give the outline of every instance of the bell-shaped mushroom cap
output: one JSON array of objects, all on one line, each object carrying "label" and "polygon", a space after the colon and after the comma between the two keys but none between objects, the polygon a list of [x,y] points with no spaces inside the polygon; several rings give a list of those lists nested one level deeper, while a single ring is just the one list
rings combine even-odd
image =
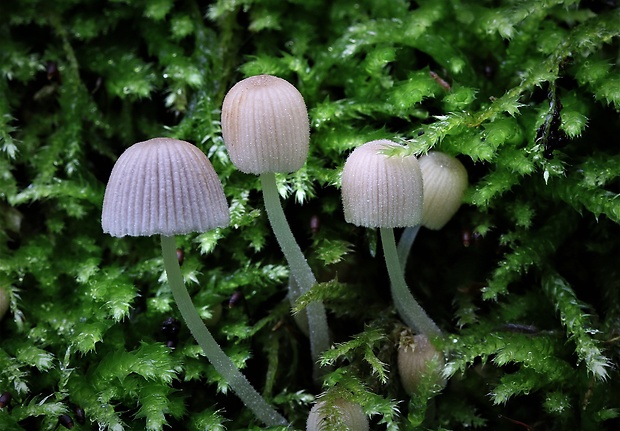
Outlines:
[{"label": "bell-shaped mushroom cap", "polygon": [[131,146],[120,156],[113,168],[106,188],[103,205],[102,218],[103,231],[115,237],[130,236],[150,236],[156,234],[168,236],[193,232],[203,232],[218,227],[223,227],[229,225],[229,211],[221,182],[207,157],[196,147],[188,142],[167,138],[154,138]]},{"label": "bell-shaped mushroom cap", "polygon": [[359,226],[388,228],[418,225],[421,220],[423,201],[423,190],[422,177],[417,158],[413,155],[405,156],[394,155],[390,157],[383,152],[400,145],[388,140],[379,140],[369,142],[357,148],[349,155],[343,169],[341,182],[344,213],[346,221]]},{"label": "bell-shaped mushroom cap", "polygon": [[466,169],[458,159],[441,152],[433,151],[421,157],[419,161],[424,183],[424,199],[422,221],[422,225],[429,229],[437,230],[442,228],[454,215],[460,206],[463,198],[464,193],[468,186],[468,175]]},{"label": "bell-shaped mushroom cap", "polygon": [[309,147],[309,123],[307,111],[303,97],[295,87],[284,79],[268,75],[259,75],[242,80],[232,87],[225,97],[222,108],[221,122],[223,138],[232,162],[241,172],[257,174],[268,172],[293,172],[300,169],[305,163]]},{"label": "bell-shaped mushroom cap", "polygon": [[338,423],[345,426],[352,431],[367,431],[369,428],[369,422],[360,405],[343,399],[337,399],[334,404],[335,410],[338,414],[338,417],[327,417],[324,401],[320,401],[313,406],[307,419],[306,427],[306,431],[326,431],[334,429],[345,429],[332,427]]}]

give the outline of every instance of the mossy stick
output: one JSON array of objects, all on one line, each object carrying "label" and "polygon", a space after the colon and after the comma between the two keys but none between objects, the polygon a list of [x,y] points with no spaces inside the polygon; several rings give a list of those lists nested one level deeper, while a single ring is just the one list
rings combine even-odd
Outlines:
[{"label": "mossy stick", "polygon": [[[270,172],[260,174],[265,206],[272,229],[289,265],[291,273],[299,285],[302,294],[309,291],[316,283],[316,279],[292,233],[282,208],[275,178],[275,174]],[[312,358],[316,363],[320,354],[329,348],[329,337],[326,314],[323,304],[319,301],[312,301],[306,308],[308,317],[309,331]]]},{"label": "mossy stick", "polygon": [[247,379],[239,370],[221,348],[201,319],[185,287],[177,256],[175,237],[161,235],[161,245],[164,264],[168,279],[174,298],[182,316],[192,334],[205,353],[209,361],[222,376],[245,405],[254,413],[256,417],[266,425],[270,426],[287,425],[286,419],[273,409],[265,400],[251,385]]},{"label": "mossy stick", "polygon": [[441,331],[433,321],[420,306],[411,293],[406,283],[402,270],[400,266],[393,232],[393,228],[380,228],[381,240],[389,276],[391,281],[391,291],[394,303],[397,310],[407,325],[419,333],[432,337],[441,335]]}]

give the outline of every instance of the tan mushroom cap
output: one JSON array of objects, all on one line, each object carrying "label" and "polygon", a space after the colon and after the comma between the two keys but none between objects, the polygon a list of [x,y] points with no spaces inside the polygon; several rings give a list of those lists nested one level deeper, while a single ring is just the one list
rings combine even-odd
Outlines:
[{"label": "tan mushroom cap", "polygon": [[456,213],[462,202],[464,193],[468,186],[468,174],[462,163],[457,159],[444,153],[436,151],[432,151],[421,157],[419,161],[424,183],[424,205],[422,219],[422,225],[430,229],[437,230],[442,228]]},{"label": "tan mushroom cap", "polygon": [[268,172],[293,172],[299,170],[305,163],[309,147],[309,123],[307,111],[303,97],[295,87],[284,79],[269,75],[259,75],[242,80],[232,87],[225,97],[222,108],[221,122],[223,138],[232,162],[241,172],[257,174]]},{"label": "tan mushroom cap", "polygon": [[229,225],[229,210],[221,182],[206,155],[195,146],[185,141],[167,138],[154,138],[131,146],[120,156],[113,168],[105,192],[102,215],[102,225],[103,231],[115,237],[130,236],[149,236],[157,234],[168,236],[193,232],[204,232],[217,227],[223,227]]},{"label": "tan mushroom cap", "polygon": [[382,152],[401,145],[387,140],[377,140],[366,143],[357,148],[350,154],[345,163],[341,179],[343,207],[346,221],[359,226],[390,228],[420,225],[423,203],[423,190],[422,177],[417,158],[413,155],[407,156],[388,156]]}]

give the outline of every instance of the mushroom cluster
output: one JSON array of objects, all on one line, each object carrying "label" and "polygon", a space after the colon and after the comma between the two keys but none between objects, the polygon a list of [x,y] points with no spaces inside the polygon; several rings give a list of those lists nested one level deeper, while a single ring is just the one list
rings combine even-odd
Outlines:
[{"label": "mushroom cluster", "polygon": [[[215,368],[258,419],[268,426],[288,425],[286,420],[268,404],[251,385],[213,338],[197,312],[185,287],[178,260],[175,236],[224,227],[229,224],[229,209],[219,178],[205,154],[191,143],[169,138],[157,138],[134,144],[121,155],[112,170],[105,193],[101,220],[103,231],[115,237],[160,235],[165,272],[177,306],[190,331]],[[458,160],[434,151],[419,160],[389,139],[369,142],[355,149],[347,159],[342,172],[342,201],[346,221],[363,227],[379,228],[395,306],[405,323],[417,333],[412,343],[402,343],[399,352],[399,372],[407,392],[412,392],[430,363],[441,365],[443,359],[428,340],[441,335],[441,331],[415,300],[405,282],[403,273],[407,255],[420,225],[433,229],[440,229],[457,211],[467,184],[467,173]],[[259,175],[267,214],[277,240],[290,267],[291,285],[298,295],[308,292],[316,283],[316,279],[292,233],[282,209],[276,182],[276,173],[291,173],[304,165],[309,149],[309,121],[304,99],[295,87],[283,79],[267,75],[259,75],[239,81],[225,96],[222,108],[222,135],[231,160],[241,172]],[[339,398],[333,406],[339,414],[337,418],[326,417],[328,409],[321,400],[311,410],[307,423],[307,430],[324,429],[333,420],[352,430],[368,430],[368,420],[360,406]],[[319,376],[318,360],[321,353],[330,347],[325,309],[319,300],[306,306],[315,377]],[[397,250],[392,229],[406,227]],[[0,317],[7,301],[0,288]]]}]

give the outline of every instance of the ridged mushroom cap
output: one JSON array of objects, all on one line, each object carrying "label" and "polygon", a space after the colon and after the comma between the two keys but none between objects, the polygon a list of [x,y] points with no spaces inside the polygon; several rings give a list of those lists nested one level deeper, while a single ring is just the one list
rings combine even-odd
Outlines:
[{"label": "ridged mushroom cap", "polygon": [[[312,408],[307,419],[306,431],[336,431],[348,429],[351,431],[369,431],[369,422],[360,405],[343,399],[339,399],[335,401],[334,406],[338,413],[338,417],[328,417],[325,407],[325,401],[318,401]],[[336,426],[339,423],[341,427]]]},{"label": "ridged mushroom cap", "polygon": [[395,147],[401,147],[397,143],[387,140],[377,140],[366,143],[356,149],[348,156],[343,169],[341,183],[344,214],[347,222],[360,226],[389,228],[419,225],[421,220],[423,201],[423,191],[422,176],[417,158],[413,156],[385,155],[385,151]]},{"label": "ridged mushroom cap", "polygon": [[104,232],[116,237],[128,236],[149,236],[157,234],[168,236],[193,232],[203,232],[218,227],[223,227],[229,225],[229,210],[221,182],[206,155],[195,146],[187,142],[168,138],[156,138],[136,143],[122,153],[113,168],[105,192],[102,214],[102,227]]},{"label": "ridged mushroom cap", "polygon": [[402,337],[398,351],[397,362],[399,375],[403,386],[406,392],[410,395],[416,391],[423,379],[427,379],[432,383],[442,387],[445,386],[445,380],[442,375],[442,371],[445,364],[443,354],[434,347],[425,335],[419,334],[413,336],[409,333]]},{"label": "ridged mushroom cap", "polygon": [[295,87],[284,79],[269,75],[258,75],[240,81],[229,90],[223,102],[221,118],[222,135],[231,160],[238,169],[245,173],[261,174],[267,172],[293,172],[299,170],[305,163],[309,148],[309,122],[307,110],[303,97]]},{"label": "ridged mushroom cap", "polygon": [[456,213],[461,204],[464,193],[468,186],[468,175],[466,169],[458,159],[441,152],[433,151],[421,157],[419,161],[424,183],[424,206],[421,224],[427,228],[435,230],[441,229]]}]

